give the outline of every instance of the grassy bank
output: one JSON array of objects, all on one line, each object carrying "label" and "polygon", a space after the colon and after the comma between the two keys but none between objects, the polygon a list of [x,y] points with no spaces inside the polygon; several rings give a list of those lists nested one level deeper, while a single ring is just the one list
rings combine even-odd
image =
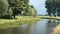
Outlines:
[{"label": "grassy bank", "polygon": [[53,16],[49,17],[51,16],[39,16],[40,18],[45,19],[51,19],[60,20],[60,16],[55,17]]},{"label": "grassy bank", "polygon": [[23,16],[18,16],[15,18],[19,18],[17,19],[0,19],[0,27],[14,27],[27,23],[34,23],[39,21],[40,20],[42,19],[38,17],[33,18],[35,17]]}]

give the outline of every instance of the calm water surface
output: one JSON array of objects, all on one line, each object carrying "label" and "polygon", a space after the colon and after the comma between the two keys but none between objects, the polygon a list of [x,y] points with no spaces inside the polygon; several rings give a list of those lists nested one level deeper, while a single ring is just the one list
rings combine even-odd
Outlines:
[{"label": "calm water surface", "polygon": [[0,29],[0,34],[51,34],[52,33],[54,28],[59,24],[59,21],[50,19],[42,19],[44,20],[37,22],[39,23],[31,23],[18,26],[20,27],[10,28],[4,29]]}]

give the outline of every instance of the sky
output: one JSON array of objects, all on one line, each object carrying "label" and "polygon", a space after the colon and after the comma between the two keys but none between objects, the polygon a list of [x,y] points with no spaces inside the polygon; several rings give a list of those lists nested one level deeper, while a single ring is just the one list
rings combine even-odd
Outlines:
[{"label": "sky", "polygon": [[29,4],[32,5],[37,9],[38,13],[38,14],[43,15],[47,14],[46,11],[47,9],[45,7],[45,1],[47,0],[30,0]]}]

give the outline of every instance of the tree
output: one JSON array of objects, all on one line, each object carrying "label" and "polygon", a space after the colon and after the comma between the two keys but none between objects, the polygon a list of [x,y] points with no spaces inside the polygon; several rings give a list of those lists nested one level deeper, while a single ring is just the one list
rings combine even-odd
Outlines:
[{"label": "tree", "polygon": [[[12,15],[14,19],[16,15],[20,14],[21,15],[23,11],[24,16],[25,15],[26,15],[30,16],[34,14],[34,15],[37,14],[37,10],[36,12],[35,8],[33,8],[28,4],[29,2],[29,0],[3,0],[5,1],[1,0],[0,1],[0,17],[7,18],[12,18]],[[33,10],[33,11],[30,10],[34,9]],[[32,13],[32,14],[31,15],[31,13]]]},{"label": "tree", "polygon": [[56,11],[57,13],[57,15],[60,16],[60,0],[46,0],[46,1],[45,5],[46,3],[47,12],[49,12],[48,9],[52,10],[51,11],[50,13],[52,13],[55,17],[56,15]]},{"label": "tree", "polygon": [[33,5],[30,7],[32,8],[33,16],[36,17],[37,15],[37,11]]},{"label": "tree", "polygon": [[10,11],[11,10],[7,11],[8,9],[8,5],[9,7],[7,0],[2,1],[4,0],[0,0],[0,17],[6,17],[4,16],[9,15],[9,11],[12,12]]},{"label": "tree", "polygon": [[50,17],[51,15],[51,5],[50,7],[51,3],[51,0],[46,0],[46,4],[45,2],[46,6],[45,7],[47,8],[47,12]]}]

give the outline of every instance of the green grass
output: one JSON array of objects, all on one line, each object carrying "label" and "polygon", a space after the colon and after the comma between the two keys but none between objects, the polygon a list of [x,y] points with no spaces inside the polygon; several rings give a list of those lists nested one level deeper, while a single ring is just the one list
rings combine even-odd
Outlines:
[{"label": "green grass", "polygon": [[16,27],[23,24],[30,23],[35,23],[41,20],[41,18],[37,17],[33,18],[35,17],[23,16],[18,16],[15,18],[19,18],[17,19],[0,19],[0,27]]},{"label": "green grass", "polygon": [[55,16],[57,17],[51,16],[52,17],[48,16],[39,16],[37,17],[43,18],[54,19],[60,20],[60,16]]}]

